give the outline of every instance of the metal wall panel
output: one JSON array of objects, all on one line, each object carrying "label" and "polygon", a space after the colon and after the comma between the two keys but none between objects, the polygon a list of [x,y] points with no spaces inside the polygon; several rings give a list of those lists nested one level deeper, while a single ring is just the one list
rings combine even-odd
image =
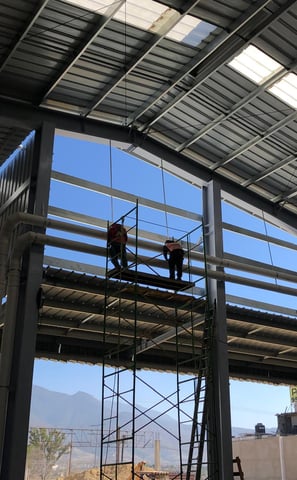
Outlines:
[{"label": "metal wall panel", "polygon": [[[37,299],[42,278],[43,254],[43,247],[32,242],[26,242],[24,237],[18,236],[18,247],[12,250],[10,260],[7,264],[7,297],[1,346],[0,383],[0,456],[2,460],[0,475],[1,480],[12,480],[18,478],[24,478],[32,383],[39,307]],[[5,200],[3,214],[3,219],[8,217],[8,212],[25,212],[47,216],[54,133],[53,125],[44,123],[40,129],[25,142],[24,146],[3,172],[5,175]],[[25,230],[32,227],[26,225],[13,229],[14,235],[21,233],[20,229]],[[41,227],[36,230],[41,233],[45,233],[45,228]],[[15,238],[10,238],[10,249],[13,244]],[[21,271],[14,266],[21,264]],[[14,462],[17,457],[19,462]]]},{"label": "metal wall panel", "polygon": [[35,134],[34,132],[24,143],[22,149],[21,147],[2,170],[0,174],[0,183],[1,187],[0,198],[0,227],[1,229],[6,219],[15,212],[28,212],[28,203],[31,173],[33,161]]}]

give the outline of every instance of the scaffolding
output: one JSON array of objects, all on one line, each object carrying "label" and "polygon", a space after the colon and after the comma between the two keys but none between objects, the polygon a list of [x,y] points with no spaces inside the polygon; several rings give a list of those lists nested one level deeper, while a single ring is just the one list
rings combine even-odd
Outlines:
[{"label": "scaffolding", "polygon": [[[104,355],[102,367],[102,397],[100,474],[100,478],[117,479],[120,473],[120,465],[132,465],[132,479],[134,475],[135,440],[136,436],[135,425],[135,413],[136,405],[135,401],[136,349],[136,333],[137,295],[135,290],[135,299],[133,311],[123,319],[122,308],[123,276],[124,270],[113,269],[109,272],[108,264],[109,260],[109,250],[107,244],[106,257],[106,278],[103,339],[104,345],[110,345]],[[138,223],[137,219],[138,205],[115,222],[124,225],[129,236],[130,229],[135,229],[135,238],[138,239],[137,230]],[[128,288],[133,290],[137,288],[137,274],[138,264],[136,260],[133,265],[128,267],[133,269],[133,283]],[[123,328],[127,336],[127,329],[132,341],[127,345],[123,345],[121,339]],[[111,278],[117,278],[116,289],[110,296],[109,285]],[[106,324],[109,320],[114,323],[113,333],[107,333]],[[121,364],[120,357],[126,356],[127,363],[124,368]],[[135,250],[135,257],[137,260],[137,240]],[[127,221],[131,225],[127,229]],[[121,260],[123,253],[121,250]]]},{"label": "scaffolding", "polygon": [[[208,454],[214,432],[209,432],[207,419],[208,385],[212,380],[211,365],[211,350],[213,330],[212,313],[208,303],[205,254],[204,258],[204,275],[194,279],[191,270],[191,251],[198,251],[203,253],[204,235],[202,224],[179,240],[187,252],[187,281],[178,282],[167,278],[157,273],[143,273],[140,266],[141,262],[138,246],[138,205],[116,221],[135,233],[135,245],[134,258],[127,269],[109,269],[108,252],[106,258],[106,286],[104,316],[104,352],[102,366],[102,393],[100,471],[100,480],[116,480],[123,477],[122,473],[124,466],[130,470],[130,479],[143,478],[144,473],[151,478],[153,474],[146,472],[139,440],[141,436],[145,439],[145,432],[153,427],[176,445],[177,457],[175,477],[184,480],[202,480],[214,466],[209,467],[209,461],[214,462],[214,456]],[[158,334],[158,330],[146,333],[148,338],[143,338],[139,328],[138,304],[140,297],[140,284],[145,284],[150,288],[163,288],[170,296],[170,303],[174,313],[174,323],[165,332]],[[157,345],[161,348],[165,341],[176,353],[176,371],[174,389],[170,392],[162,393],[160,388],[145,380],[141,374],[139,359],[146,352]],[[167,414],[176,420],[176,430],[168,429],[163,421]],[[134,297],[133,306],[128,313],[124,303],[128,291]],[[194,232],[197,238],[199,232],[199,242],[191,243],[191,236]],[[155,457],[155,467],[160,469],[160,462]],[[180,291],[187,293],[182,297]]]}]

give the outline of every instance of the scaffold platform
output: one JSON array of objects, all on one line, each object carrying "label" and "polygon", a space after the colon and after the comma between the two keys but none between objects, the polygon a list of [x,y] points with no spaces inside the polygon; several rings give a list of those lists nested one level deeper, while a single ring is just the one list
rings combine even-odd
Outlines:
[{"label": "scaffold platform", "polygon": [[124,269],[119,269],[113,268],[107,272],[108,278],[114,278],[135,283],[140,284],[151,286],[158,287],[170,290],[179,291],[188,289],[196,285],[192,282],[187,281],[170,279],[170,278],[162,276],[156,274],[152,274],[139,271],[132,270],[128,268]]}]

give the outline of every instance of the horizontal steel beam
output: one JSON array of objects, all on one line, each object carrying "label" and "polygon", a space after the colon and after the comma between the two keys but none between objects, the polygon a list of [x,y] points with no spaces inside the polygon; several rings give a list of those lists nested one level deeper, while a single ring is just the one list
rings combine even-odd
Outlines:
[{"label": "horizontal steel beam", "polygon": [[196,160],[175,151],[155,140],[148,135],[124,126],[114,125],[96,120],[82,118],[78,115],[55,111],[48,108],[37,107],[6,99],[1,99],[0,112],[0,119],[8,126],[24,128],[31,130],[39,128],[43,122],[50,122],[58,129],[71,132],[75,134],[96,139],[100,143],[106,143],[107,139],[113,141],[115,146],[133,145],[136,147],[141,146],[141,153],[147,152],[149,157],[153,156],[164,159],[164,169],[170,171],[174,168],[177,174],[187,181],[195,182],[195,184],[202,186],[213,180],[218,181],[223,191],[225,200],[235,205],[234,199],[239,199],[244,209],[250,206],[249,211],[262,218],[264,212],[279,225],[290,226],[296,233],[296,215],[291,212],[284,206],[281,210],[272,202],[226,178],[219,174],[203,166],[199,160],[199,155]]}]

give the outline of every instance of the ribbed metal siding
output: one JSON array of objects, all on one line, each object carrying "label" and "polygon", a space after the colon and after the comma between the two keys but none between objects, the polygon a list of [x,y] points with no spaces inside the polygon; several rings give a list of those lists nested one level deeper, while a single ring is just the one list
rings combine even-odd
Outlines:
[{"label": "ribbed metal siding", "polygon": [[[201,0],[192,11],[191,14],[211,23],[222,27],[226,27],[241,14],[250,7],[253,2],[252,0],[213,0],[211,2],[208,0]],[[184,0],[162,0],[161,3],[178,10],[182,10],[184,6]]]},{"label": "ribbed metal siding", "polygon": [[6,219],[15,212],[27,212],[29,195],[31,173],[34,150],[34,143],[35,135],[32,135],[24,144],[24,148],[20,149],[17,153],[2,171],[0,177],[0,227],[1,229]]},{"label": "ribbed metal siding", "polygon": [[261,34],[253,43],[277,61],[284,65],[288,65],[296,59],[296,53],[297,33],[296,28],[297,4],[295,3],[292,7],[277,20],[265,30]]}]

